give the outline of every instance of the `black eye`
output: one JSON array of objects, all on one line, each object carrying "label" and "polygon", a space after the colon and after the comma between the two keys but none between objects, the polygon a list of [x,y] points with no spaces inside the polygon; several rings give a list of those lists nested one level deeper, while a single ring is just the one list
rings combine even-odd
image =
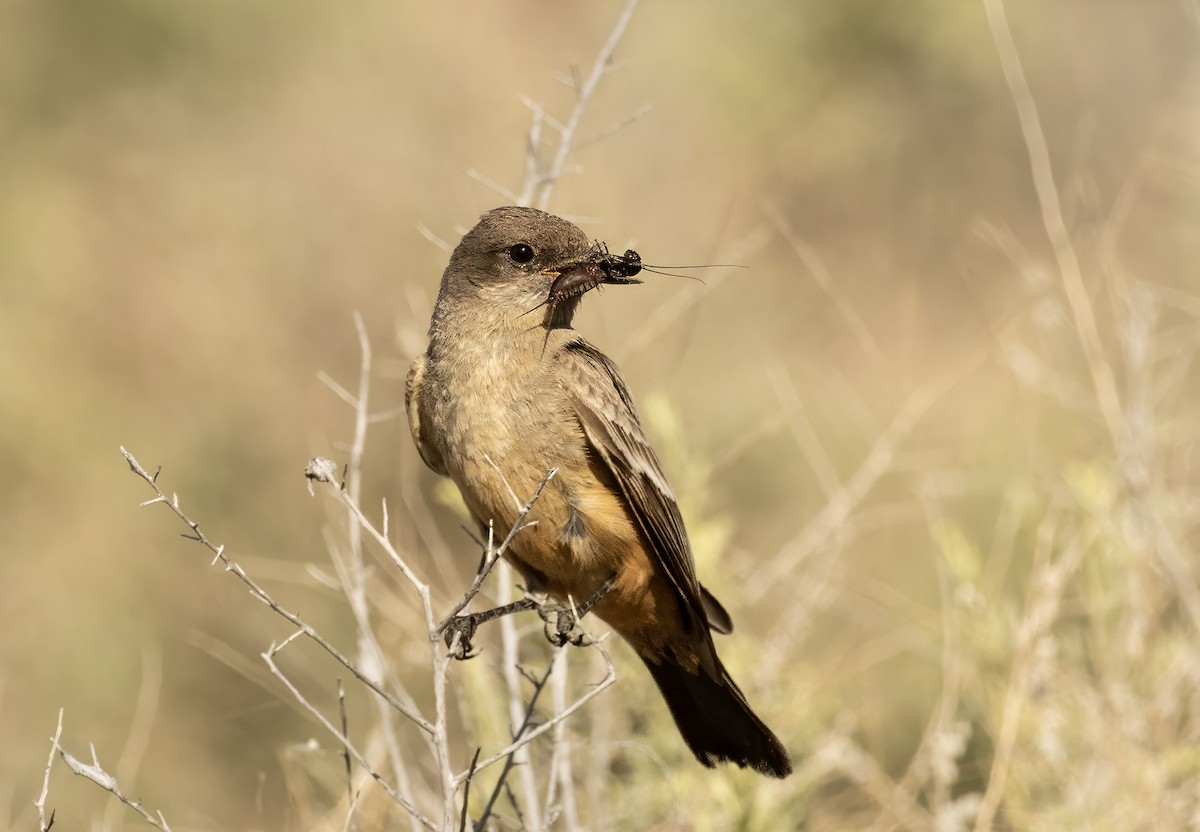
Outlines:
[{"label": "black eye", "polygon": [[524,243],[519,243],[512,246],[508,249],[508,254],[513,261],[518,264],[528,264],[534,259],[535,253],[532,247]]}]

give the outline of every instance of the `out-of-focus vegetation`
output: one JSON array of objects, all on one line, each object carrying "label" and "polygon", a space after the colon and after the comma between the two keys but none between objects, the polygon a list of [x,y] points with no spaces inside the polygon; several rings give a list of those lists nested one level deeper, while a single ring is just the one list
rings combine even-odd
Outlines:
[{"label": "out-of-focus vegetation", "polygon": [[[650,263],[742,262],[751,269],[702,271],[703,284],[664,277],[588,298],[576,325],[622,364],[685,508],[703,578],[738,622],[721,653],[753,703],[796,755],[798,775],[782,783],[693,763],[636,661],[618,648],[621,681],[574,722],[579,813],[590,829],[1187,829],[1200,822],[1200,498],[1200,168],[1197,69],[1200,11],[1187,0],[1013,0],[1009,18],[1048,143],[1059,198],[1117,394],[1117,413],[1104,412],[1030,176],[1029,159],[981,3],[809,0],[756,4],[647,2],[638,12],[582,129],[585,141],[649,101],[647,117],[580,152],[551,205],[618,250],[635,246]],[[561,114],[572,99],[550,74],[595,55],[618,10],[613,4],[375,3],[12,0],[0,7],[0,484],[0,818],[28,829],[58,708],[66,707],[65,745],[84,758],[89,741],[129,793],[164,811],[175,829],[311,829],[341,798],[337,748],[261,668],[258,653],[289,631],[190,544],[125,468],[117,445],[134,450],[245,567],[335,641],[355,641],[346,604],[308,565],[326,561],[325,528],[343,518],[306,494],[299,472],[317,452],[344,460],[351,414],[315,377],[320,369],[351,386],[359,364],[351,312],[361,309],[377,353],[372,410],[399,407],[403,372],[422,340],[445,254],[416,231],[420,223],[448,242],[501,199],[464,174],[469,167],[514,188],[524,172],[525,93]],[[397,544],[433,576],[444,608],[465,589],[478,554],[414,452],[402,417],[371,427],[363,503],[388,499]],[[471,716],[498,683],[494,645],[456,680],[464,767],[473,737],[500,743],[505,727]],[[57,768],[49,801],[63,826],[133,824],[102,792]],[[384,609],[377,624],[400,669],[423,658],[424,636]],[[299,672],[332,703],[336,670],[313,658]],[[371,719],[367,697],[351,691],[350,729]]]}]

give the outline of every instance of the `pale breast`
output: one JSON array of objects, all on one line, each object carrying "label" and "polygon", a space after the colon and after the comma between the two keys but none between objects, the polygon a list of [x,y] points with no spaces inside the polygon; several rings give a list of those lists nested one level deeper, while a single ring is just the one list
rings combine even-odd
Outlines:
[{"label": "pale breast", "polygon": [[[463,345],[454,356],[443,355],[427,372],[431,418],[444,428],[437,432],[447,472],[459,487],[472,510],[482,522],[491,519],[507,527],[515,517],[517,501],[526,502],[552,467],[564,470],[580,467],[586,456],[583,435],[561,391],[549,376],[553,363],[527,351],[482,348],[477,345]],[[570,490],[564,478],[555,477],[539,501],[537,513],[559,528],[569,520]]]}]

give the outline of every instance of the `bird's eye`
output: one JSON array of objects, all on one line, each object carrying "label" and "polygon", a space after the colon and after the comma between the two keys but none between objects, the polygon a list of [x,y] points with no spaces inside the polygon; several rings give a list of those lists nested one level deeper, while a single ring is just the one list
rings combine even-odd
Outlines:
[{"label": "bird's eye", "polygon": [[516,264],[528,264],[534,259],[535,253],[532,247],[524,243],[519,243],[512,246],[508,249],[508,255]]}]

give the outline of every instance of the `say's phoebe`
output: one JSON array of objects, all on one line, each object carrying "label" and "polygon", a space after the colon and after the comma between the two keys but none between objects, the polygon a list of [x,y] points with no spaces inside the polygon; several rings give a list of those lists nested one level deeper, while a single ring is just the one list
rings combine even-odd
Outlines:
[{"label": "say's phoebe", "polygon": [[705,767],[725,760],[781,779],[791,772],[791,763],[781,743],[755,714],[717,656],[709,629],[728,634],[732,626],[726,611],[698,581],[682,517],[658,459],[645,436],[618,366],[569,326],[583,293],[604,282],[635,282],[637,254],[614,257],[566,220],[531,208],[505,206],[486,213],[455,248],[443,276],[430,327],[428,350],[414,361],[407,378],[406,407],[413,438],[423,460],[433,471],[453,479],[476,522],[493,525],[499,540],[509,533],[519,511],[511,494],[531,495],[552,467],[557,469],[532,511],[537,524],[515,536],[506,555],[531,589],[562,599],[588,599],[611,578],[613,583],[593,611],[631,645],[650,670],[686,743]]}]

